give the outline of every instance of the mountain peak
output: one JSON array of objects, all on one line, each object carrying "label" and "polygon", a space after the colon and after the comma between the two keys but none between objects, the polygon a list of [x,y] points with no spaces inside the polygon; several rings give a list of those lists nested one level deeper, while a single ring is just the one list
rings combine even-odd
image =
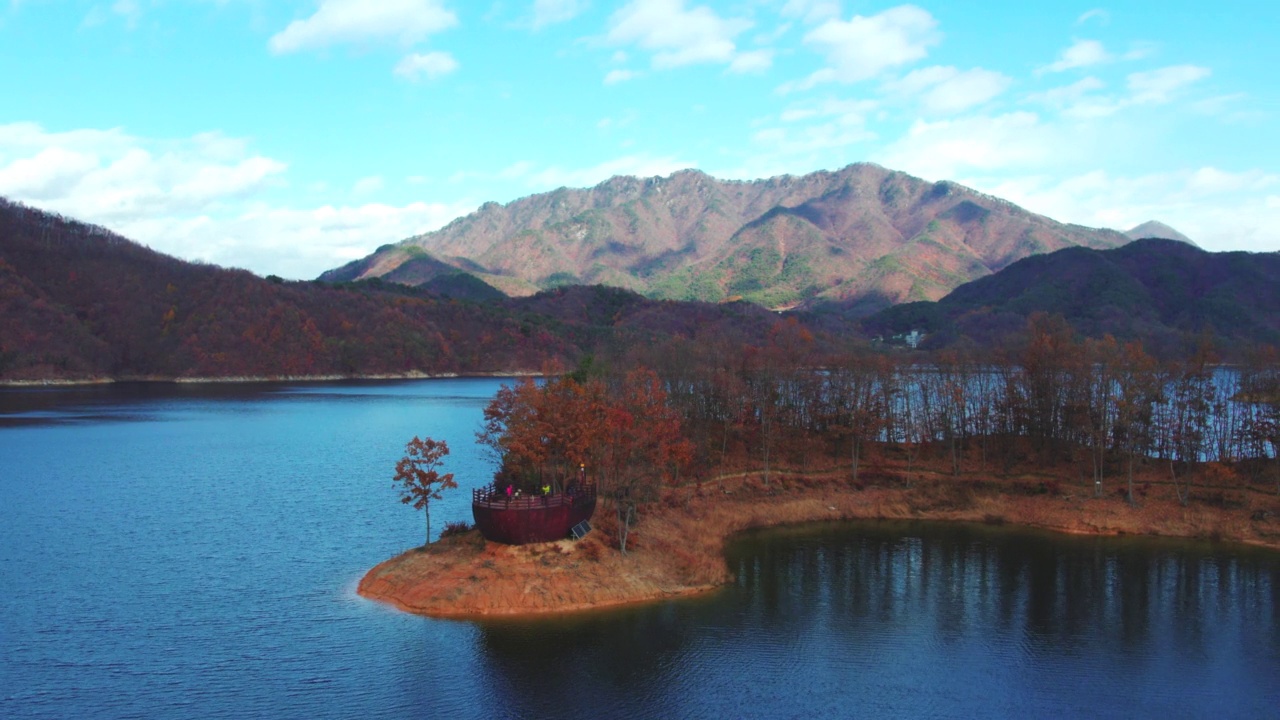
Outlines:
[{"label": "mountain peak", "polygon": [[1154,220],[1149,220],[1127,231],[1125,235],[1134,240],[1149,238],[1153,238],[1174,240],[1194,246],[1199,247],[1194,241],[1175,229],[1161,222]]}]

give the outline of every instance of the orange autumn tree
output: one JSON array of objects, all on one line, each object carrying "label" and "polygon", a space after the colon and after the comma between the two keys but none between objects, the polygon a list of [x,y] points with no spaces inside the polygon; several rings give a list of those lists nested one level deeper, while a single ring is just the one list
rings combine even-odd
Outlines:
[{"label": "orange autumn tree", "polygon": [[682,436],[680,416],[667,402],[667,394],[658,376],[648,369],[640,368],[628,373],[616,396],[607,406],[607,439],[604,445],[604,468],[607,479],[602,493],[611,501],[618,520],[618,538],[620,551],[626,555],[627,542],[640,505],[654,501],[658,498],[664,477],[692,459],[693,445]]},{"label": "orange autumn tree", "polygon": [[513,386],[503,386],[485,409],[482,430],[476,434],[478,442],[489,447],[501,464],[499,479],[530,490],[548,485],[559,493],[582,465],[593,464],[600,450],[605,412],[605,390],[600,382],[579,383],[569,376],[550,379],[540,384],[526,378]]},{"label": "orange autumn tree", "polygon": [[441,500],[441,490],[457,488],[452,472],[441,476],[438,471],[443,457],[449,453],[447,443],[429,438],[419,439],[416,435],[406,446],[406,455],[397,462],[394,482],[400,486],[402,504],[412,504],[414,509],[426,511],[426,543],[431,543],[429,505],[431,500]]}]

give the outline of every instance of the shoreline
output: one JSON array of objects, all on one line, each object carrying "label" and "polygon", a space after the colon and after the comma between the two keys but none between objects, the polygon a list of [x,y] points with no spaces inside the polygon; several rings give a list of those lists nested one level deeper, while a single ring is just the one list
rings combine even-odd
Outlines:
[{"label": "shoreline", "polygon": [[889,483],[859,489],[834,472],[822,477],[788,475],[767,485],[753,472],[741,476],[665,490],[662,500],[646,510],[632,537],[636,548],[625,557],[608,545],[601,527],[610,525],[603,506],[592,520],[597,527],[584,539],[513,547],[486,541],[475,530],[411,550],[376,565],[361,578],[356,593],[410,613],[450,619],[535,616],[582,612],[705,594],[733,582],[724,551],[738,533],[755,529],[831,521],[906,520],[978,523],[1044,530],[1073,535],[1167,537],[1232,542],[1280,552],[1280,496],[1259,494],[1256,503],[1275,515],[1251,520],[1249,510],[1221,508],[1194,502],[1185,508],[1170,498],[1146,498],[1134,507],[1115,495],[1095,498],[1080,485],[1061,495],[1010,494],[1021,483],[1050,479],[1043,475],[987,480],[927,473],[906,486],[893,487],[902,478],[882,474],[875,480]]},{"label": "shoreline", "polygon": [[132,383],[178,384],[293,383],[360,381],[489,378],[509,378],[538,377],[542,373],[531,370],[513,370],[508,371],[427,373],[419,372],[351,375],[267,375],[263,376],[187,377],[148,376],[110,378],[50,379],[28,380],[0,380],[0,388],[80,387]]}]

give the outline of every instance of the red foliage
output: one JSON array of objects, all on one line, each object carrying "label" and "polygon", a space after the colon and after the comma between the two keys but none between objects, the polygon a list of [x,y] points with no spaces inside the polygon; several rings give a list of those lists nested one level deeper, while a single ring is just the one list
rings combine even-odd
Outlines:
[{"label": "red foliage", "polygon": [[393,481],[399,484],[402,504],[411,504],[414,509],[424,510],[426,515],[427,542],[430,543],[430,516],[429,507],[430,501],[441,499],[441,490],[457,488],[452,472],[441,476],[437,471],[444,456],[450,452],[445,441],[437,441],[430,438],[422,439],[415,436],[406,446],[406,455],[397,462],[395,475]]}]

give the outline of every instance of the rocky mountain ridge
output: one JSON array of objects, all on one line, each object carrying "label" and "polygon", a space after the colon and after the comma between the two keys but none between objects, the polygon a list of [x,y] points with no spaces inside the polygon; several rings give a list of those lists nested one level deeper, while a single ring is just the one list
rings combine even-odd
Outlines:
[{"label": "rocky mountain ridge", "polygon": [[604,284],[633,290],[654,298],[719,302],[739,298],[776,309],[838,301],[860,315],[902,302],[939,299],[961,284],[996,271],[1021,258],[1073,246],[1111,248],[1130,240],[1118,231],[1063,224],[952,182],[933,183],[872,164],[854,164],[839,170],[747,181],[722,181],[694,169],[662,177],[615,177],[587,189],[562,188],[501,204],[492,202],[438,230],[377,249],[372,255],[321,275],[325,281],[347,281],[377,277],[416,286],[448,272],[468,272],[512,296],[567,284]]}]

